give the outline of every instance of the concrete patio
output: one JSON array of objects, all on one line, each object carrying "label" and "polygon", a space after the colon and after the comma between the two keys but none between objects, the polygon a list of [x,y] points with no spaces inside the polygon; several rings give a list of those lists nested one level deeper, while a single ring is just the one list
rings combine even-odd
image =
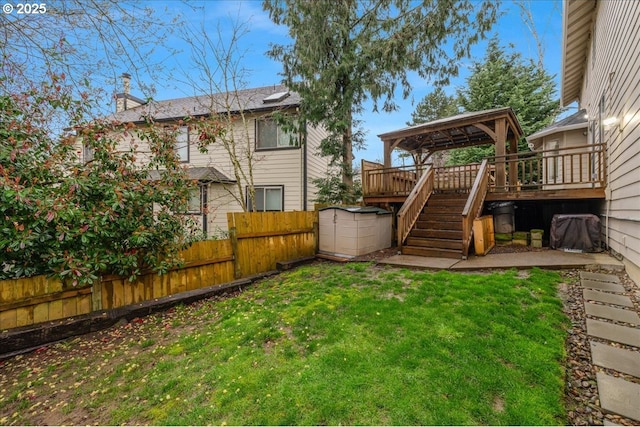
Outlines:
[{"label": "concrete patio", "polygon": [[513,268],[522,269],[537,267],[552,269],[588,268],[594,266],[611,270],[620,271],[624,269],[623,263],[606,253],[576,253],[557,250],[548,250],[544,251],[510,253],[490,254],[483,256],[471,256],[465,260],[425,257],[409,255],[395,255],[379,261],[380,264],[438,270],[448,270],[457,271]]}]

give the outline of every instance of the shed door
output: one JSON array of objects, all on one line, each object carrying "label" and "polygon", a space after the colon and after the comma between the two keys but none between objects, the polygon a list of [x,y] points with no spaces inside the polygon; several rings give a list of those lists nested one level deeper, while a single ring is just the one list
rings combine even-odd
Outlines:
[{"label": "shed door", "polygon": [[332,253],[336,253],[336,231],[337,213],[337,209],[328,209],[326,210],[320,211],[319,222],[319,229],[320,233],[319,240],[319,250],[325,252]]}]

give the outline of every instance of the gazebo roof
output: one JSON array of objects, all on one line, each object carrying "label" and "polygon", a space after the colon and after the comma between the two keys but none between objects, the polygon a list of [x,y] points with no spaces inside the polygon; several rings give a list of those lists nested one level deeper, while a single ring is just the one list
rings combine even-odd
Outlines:
[{"label": "gazebo roof", "polygon": [[522,135],[522,129],[511,107],[502,108],[473,112],[462,113],[458,115],[389,132],[378,135],[384,142],[389,144],[394,148],[398,148],[412,152],[431,152],[487,144],[494,144],[497,139],[496,134],[496,124],[498,120],[506,119],[506,139],[517,141]]}]

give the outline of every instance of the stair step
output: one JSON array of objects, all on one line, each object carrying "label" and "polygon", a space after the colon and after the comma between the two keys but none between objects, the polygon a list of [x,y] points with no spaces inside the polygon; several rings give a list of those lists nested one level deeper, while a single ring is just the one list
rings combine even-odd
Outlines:
[{"label": "stair step", "polygon": [[402,246],[402,254],[411,255],[430,257],[448,258],[455,259],[462,259],[462,254],[460,250],[437,249],[420,247],[410,246]]},{"label": "stair step", "polygon": [[463,210],[463,206],[427,206],[423,209],[422,213],[441,214],[448,214],[450,215],[455,214],[460,215]]},{"label": "stair step", "polygon": [[457,198],[453,199],[449,198],[435,199],[430,198],[427,203],[428,205],[441,206],[463,206],[467,203],[467,199],[466,197],[464,198]]},{"label": "stair step", "polygon": [[449,249],[461,251],[462,245],[462,240],[437,239],[416,237],[411,237],[411,236],[406,239],[406,245],[438,249]]},{"label": "stair step", "polygon": [[436,213],[424,212],[419,215],[418,221],[422,221],[445,222],[457,222],[462,223],[462,218],[461,213],[455,214]]},{"label": "stair step", "polygon": [[438,198],[457,198],[468,197],[469,192],[465,191],[437,191],[433,193],[431,197]]},{"label": "stair step", "polygon": [[423,220],[419,219],[416,223],[414,227],[420,229],[433,229],[457,231],[462,231],[462,222],[460,218],[458,218],[454,221],[435,221],[431,219],[427,220]]},{"label": "stair step", "polygon": [[432,228],[428,228],[424,229],[419,227],[415,227],[409,234],[410,237],[429,238],[441,239],[462,240],[462,230],[450,230],[439,228],[436,229]]}]

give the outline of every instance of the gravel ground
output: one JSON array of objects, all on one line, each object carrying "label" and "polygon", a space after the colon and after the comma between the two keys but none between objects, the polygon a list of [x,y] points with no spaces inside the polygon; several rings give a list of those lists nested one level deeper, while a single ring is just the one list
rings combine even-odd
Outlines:
[{"label": "gravel ground", "polygon": [[571,321],[571,327],[566,344],[567,359],[566,372],[566,394],[569,425],[602,425],[604,416],[599,404],[595,372],[591,359],[589,343],[586,333],[586,319],[578,269],[564,273],[567,280],[559,289],[560,295],[563,300],[565,311]]},{"label": "gravel ground", "polygon": [[[638,425],[638,422],[613,414],[604,414],[599,402],[596,380],[596,372],[602,371],[614,376],[638,383],[640,379],[592,365],[589,341],[586,331],[586,315],[584,309],[584,300],[579,282],[579,270],[566,272],[567,283],[564,287],[563,300],[565,304],[565,310],[570,319],[572,325],[566,346],[567,350],[567,374],[566,393],[568,413],[568,421],[573,425],[602,425],[605,420],[621,425]],[[632,281],[625,272],[599,271],[604,273],[618,275],[621,283],[625,288],[626,294],[630,296],[635,305],[635,310],[640,312],[640,291],[637,284]],[[640,358],[640,349],[620,344],[615,345],[638,352]],[[607,341],[594,338],[589,339],[599,341],[607,344]]]}]

